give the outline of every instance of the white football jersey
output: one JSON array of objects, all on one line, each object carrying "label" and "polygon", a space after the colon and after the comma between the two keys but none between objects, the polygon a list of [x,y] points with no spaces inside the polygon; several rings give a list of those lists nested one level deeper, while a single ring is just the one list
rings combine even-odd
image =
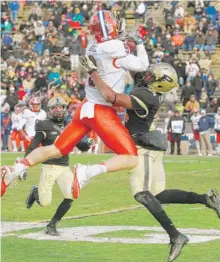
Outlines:
[{"label": "white football jersey", "polygon": [[[91,55],[95,58],[99,74],[104,82],[108,84],[115,92],[119,93],[123,93],[125,84],[125,80],[126,70],[137,72],[147,71],[149,64],[148,56],[143,45],[137,45],[137,57],[133,55],[129,54],[128,50],[124,44],[121,40],[116,39],[100,43],[92,42],[88,45],[86,53],[87,55]],[[111,104],[107,103],[95,87],[89,75],[85,84],[86,97],[90,103],[107,105],[111,106]]]},{"label": "white football jersey", "polygon": [[193,115],[191,118],[191,119],[193,130],[198,130],[199,128],[198,123],[201,117],[201,115]]},{"label": "white football jersey", "polygon": [[46,112],[43,110],[38,111],[40,112],[34,112],[29,109],[24,109],[21,115],[21,119],[18,128],[18,130],[20,130],[24,129],[28,136],[30,137],[34,137],[35,135],[35,124],[36,120],[45,120],[47,117]]},{"label": "white football jersey", "polygon": [[20,121],[21,121],[21,113],[17,114],[13,112],[11,117],[12,123],[12,131],[14,129],[18,129]]},{"label": "white football jersey", "polygon": [[219,130],[220,130],[220,114],[216,113],[215,116],[215,124],[214,129]]}]

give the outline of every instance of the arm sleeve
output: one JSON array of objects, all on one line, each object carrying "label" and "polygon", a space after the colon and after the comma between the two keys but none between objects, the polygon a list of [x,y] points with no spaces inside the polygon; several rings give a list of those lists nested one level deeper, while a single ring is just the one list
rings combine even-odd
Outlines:
[{"label": "arm sleeve", "polygon": [[133,90],[132,94],[130,95],[132,103],[132,108],[130,109],[135,110],[141,110],[145,109],[146,111],[147,107],[147,106],[150,102],[148,98],[148,94],[147,89],[136,89],[138,90]]},{"label": "arm sleeve", "polygon": [[23,114],[17,126],[17,130],[19,131],[23,129],[23,128],[27,122],[28,118],[27,118],[26,114]]},{"label": "arm sleeve", "polygon": [[88,151],[90,147],[88,145],[86,142],[80,141],[82,142],[79,142],[76,146],[80,151],[85,152],[83,151]]},{"label": "arm sleeve", "polygon": [[146,71],[149,65],[149,59],[143,44],[139,45],[137,45],[137,57],[133,55],[130,54],[126,56],[116,59],[115,64],[118,67],[120,67],[126,70],[138,72]]}]

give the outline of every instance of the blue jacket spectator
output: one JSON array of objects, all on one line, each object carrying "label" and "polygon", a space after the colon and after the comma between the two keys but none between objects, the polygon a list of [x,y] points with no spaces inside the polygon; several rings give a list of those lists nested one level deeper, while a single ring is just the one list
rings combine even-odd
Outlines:
[{"label": "blue jacket spectator", "polygon": [[185,38],[184,43],[182,47],[184,51],[188,51],[186,50],[192,51],[194,46],[195,40],[195,36],[191,35],[191,33],[188,33],[187,37]]},{"label": "blue jacket spectator", "polygon": [[17,20],[18,16],[18,11],[20,7],[19,3],[17,2],[19,1],[12,1],[9,3],[9,7],[11,12],[10,16],[11,14],[11,18],[12,22],[15,22]]},{"label": "blue jacket spectator", "polygon": [[48,80],[52,82],[52,81],[57,80],[55,81],[56,85],[60,85],[61,84],[61,80],[60,77],[61,77],[59,72],[55,69],[53,69],[53,71],[49,73],[48,78]]},{"label": "blue jacket spectator", "polygon": [[79,8],[75,8],[75,13],[72,19],[72,21],[76,22],[77,20],[79,22],[82,27],[83,25],[84,17],[83,16],[80,12],[80,9]]},{"label": "blue jacket spectator", "polygon": [[[202,113],[202,117],[200,119],[198,123],[199,128],[199,132],[205,132],[209,130],[209,129],[214,127],[214,119],[206,115],[204,110],[202,110],[201,113]],[[203,113],[204,111],[204,115],[203,117]]]},{"label": "blue jacket spectator", "polygon": [[35,43],[34,47],[34,51],[40,56],[42,56],[44,51],[44,41],[40,39]]},{"label": "blue jacket spectator", "polygon": [[8,47],[13,43],[13,40],[11,36],[7,33],[6,34],[3,38],[3,44]]},{"label": "blue jacket spectator", "polygon": [[205,12],[208,17],[209,18],[210,18],[212,23],[215,24],[216,22],[217,17],[218,13],[218,12],[215,6],[213,6],[213,5],[210,1],[209,5],[205,10]]}]

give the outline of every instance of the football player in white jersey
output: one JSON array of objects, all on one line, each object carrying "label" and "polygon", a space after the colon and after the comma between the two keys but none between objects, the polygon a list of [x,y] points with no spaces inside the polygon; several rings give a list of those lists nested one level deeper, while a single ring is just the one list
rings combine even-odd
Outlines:
[{"label": "football player in white jersey", "polygon": [[[33,166],[50,158],[60,157],[71,152],[76,145],[90,130],[94,130],[97,134],[110,149],[118,155],[111,158],[103,163],[98,164],[94,166],[94,173],[103,173],[111,171],[134,168],[138,164],[137,149],[128,131],[122,123],[114,108],[114,104],[118,93],[123,93],[124,89],[126,70],[137,72],[141,72],[146,71],[149,65],[148,55],[147,54],[141,38],[137,36],[132,36],[136,44],[137,56],[128,53],[124,43],[118,39],[118,33],[117,20],[110,11],[102,10],[97,12],[91,17],[90,24],[90,30],[97,42],[87,46],[87,55],[92,55],[97,62],[98,71],[102,78],[115,92],[115,98],[110,102],[106,102],[101,95],[96,89],[89,75],[87,79],[85,88],[86,94],[86,98],[78,108],[74,115],[72,122],[68,125],[60,136],[53,145],[48,146],[35,149],[24,159],[13,167],[6,167],[2,168],[2,185],[1,196],[5,193],[8,184],[21,173],[30,166]],[[73,197],[78,199],[80,187],[78,184],[73,184]]]},{"label": "football player in white jersey", "polygon": [[48,117],[47,116],[45,111],[41,109],[41,101],[39,98],[35,97],[34,97],[30,99],[29,104],[29,108],[26,108],[22,111],[21,118],[17,127],[17,130],[20,131],[21,134],[24,139],[24,142],[25,152],[29,145],[30,145],[31,141],[35,134],[35,124],[36,120],[44,120]]},{"label": "football player in white jersey", "polygon": [[199,128],[198,123],[201,117],[200,113],[198,109],[196,109],[195,108],[194,113],[191,118],[192,125],[193,135],[194,133],[194,138],[195,142],[198,155],[200,156],[202,155],[200,149],[200,138],[198,130]]},{"label": "football player in white jersey", "polygon": [[215,115],[215,124],[214,128],[216,133],[216,141],[218,146],[217,148],[217,152],[220,156],[220,107],[218,107],[217,112]]},{"label": "football player in white jersey", "polygon": [[19,105],[16,105],[15,108],[14,113],[13,111],[11,119],[12,121],[12,129],[11,133],[12,149],[15,152],[19,151],[18,150],[18,146],[21,146],[21,150],[23,153],[24,149],[24,142],[22,137],[19,131],[18,132],[18,127],[21,120],[21,109]]}]

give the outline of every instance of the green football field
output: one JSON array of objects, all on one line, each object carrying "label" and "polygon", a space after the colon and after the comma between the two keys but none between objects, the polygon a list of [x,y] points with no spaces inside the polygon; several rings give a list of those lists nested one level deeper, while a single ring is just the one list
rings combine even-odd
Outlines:
[{"label": "green football field", "polygon": [[[44,234],[45,222],[49,220],[62,200],[62,196],[55,184],[53,194],[53,201],[50,207],[42,208],[35,204],[29,211],[25,206],[25,201],[31,186],[38,183],[40,171],[40,166],[30,168],[27,181],[18,181],[10,187],[1,201],[2,206],[1,211],[2,229],[1,250],[3,262],[68,262],[72,261],[83,262],[94,262],[98,261],[125,262],[129,261],[142,262],[166,262],[169,250],[168,244],[169,240],[164,232],[148,212],[134,201],[130,193],[128,173],[124,172],[109,173],[92,179],[88,186],[82,190],[80,197],[73,205],[66,217],[58,226],[61,236],[57,237],[49,237]],[[165,209],[177,227],[188,235],[191,241],[184,249],[182,255],[175,261],[184,262],[220,262],[220,221],[213,211],[201,205],[165,205]],[[211,188],[216,188],[220,191],[220,157],[186,157],[182,156],[170,157],[166,156],[164,160],[167,174],[167,188],[174,188],[205,193]],[[71,164],[78,163],[96,163],[108,158],[108,155],[83,155],[71,156]],[[4,153],[2,157],[2,165],[12,164],[18,154]]]}]

